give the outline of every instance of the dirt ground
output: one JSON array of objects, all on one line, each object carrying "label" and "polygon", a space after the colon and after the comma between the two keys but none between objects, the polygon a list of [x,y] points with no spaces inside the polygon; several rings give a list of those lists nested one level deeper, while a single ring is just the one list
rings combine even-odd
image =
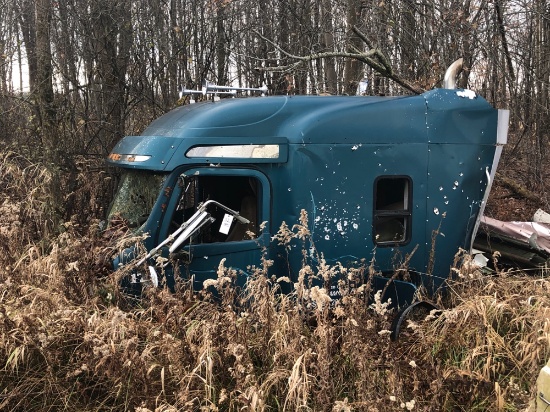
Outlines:
[{"label": "dirt ground", "polygon": [[538,178],[531,178],[535,174],[530,169],[530,157],[526,155],[518,156],[508,153],[506,149],[499,165],[496,178],[491,191],[484,215],[503,221],[532,221],[534,213],[540,208],[550,214],[550,167],[543,167]]}]

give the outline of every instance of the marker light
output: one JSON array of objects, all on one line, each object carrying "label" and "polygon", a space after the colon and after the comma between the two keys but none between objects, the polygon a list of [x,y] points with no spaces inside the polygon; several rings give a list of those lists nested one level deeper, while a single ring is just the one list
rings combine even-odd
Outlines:
[{"label": "marker light", "polygon": [[116,161],[137,162],[143,162],[151,158],[151,156],[149,155],[124,154],[113,153],[111,153],[108,157],[109,160]]}]

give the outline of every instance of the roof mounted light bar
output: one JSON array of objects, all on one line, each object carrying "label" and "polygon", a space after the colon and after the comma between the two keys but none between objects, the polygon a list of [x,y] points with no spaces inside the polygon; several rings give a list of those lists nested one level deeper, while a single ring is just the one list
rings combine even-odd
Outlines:
[{"label": "roof mounted light bar", "polygon": [[244,91],[260,92],[263,97],[267,94],[268,90],[267,86],[265,85],[259,88],[241,87],[226,86],[222,86],[211,83],[207,80],[202,81],[202,86],[201,90],[193,90],[189,89],[181,88],[179,94],[181,98],[186,95],[202,95],[204,96],[208,94],[221,95],[231,95],[234,97],[236,96],[237,92]]}]

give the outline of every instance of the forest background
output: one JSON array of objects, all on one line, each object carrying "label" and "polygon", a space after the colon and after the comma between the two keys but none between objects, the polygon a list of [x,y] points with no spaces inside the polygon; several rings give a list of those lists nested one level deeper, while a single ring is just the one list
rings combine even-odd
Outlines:
[{"label": "forest background", "polygon": [[[510,141],[504,153],[501,181],[511,189],[525,187],[528,199],[544,209],[549,208],[545,181],[548,159],[550,52],[549,4],[544,0],[475,0],[381,1],[241,0],[97,1],[3,0],[0,9],[0,100],[2,144],[29,158],[50,165],[57,174],[59,168],[76,173],[80,157],[102,159],[123,135],[139,134],[149,122],[179,104],[179,87],[197,88],[205,78],[220,85],[247,86],[267,85],[271,94],[355,94],[360,80],[367,79],[366,95],[388,95],[418,92],[440,86],[445,69],[460,56],[465,60],[459,86],[475,90],[496,107],[510,109]],[[533,208],[520,203],[515,207],[490,209],[497,217],[527,219]],[[57,201],[58,212],[64,219],[81,212],[80,205]],[[71,187],[62,187],[65,194],[75,190],[76,179],[69,179]]]},{"label": "forest background", "polygon": [[409,339],[391,345],[384,333],[391,316],[382,308],[371,308],[353,299],[336,320],[319,308],[313,328],[302,313],[292,311],[268,291],[259,270],[256,299],[247,302],[256,312],[225,311],[182,290],[176,297],[153,292],[138,310],[119,295],[101,260],[112,241],[96,231],[98,220],[103,219],[118,178],[116,171],[107,169],[103,160],[120,137],[139,134],[153,119],[188,100],[180,99],[179,87],[198,88],[204,78],[221,85],[246,86],[267,85],[270,94],[355,94],[361,79],[367,79],[366,95],[407,95],[440,86],[446,67],[461,56],[465,60],[458,86],[475,90],[496,107],[510,109],[510,134],[486,214],[505,220],[529,220],[536,208],[550,209],[548,192],[550,45],[550,6],[546,0],[345,0],[93,0],[0,0],[0,185],[3,197],[0,206],[0,409],[9,410],[171,410],[237,410],[396,410],[520,410],[534,397],[534,379],[549,356],[548,285],[543,276],[501,270],[496,277],[483,277],[469,266],[454,269],[461,275],[437,322],[411,326]]}]

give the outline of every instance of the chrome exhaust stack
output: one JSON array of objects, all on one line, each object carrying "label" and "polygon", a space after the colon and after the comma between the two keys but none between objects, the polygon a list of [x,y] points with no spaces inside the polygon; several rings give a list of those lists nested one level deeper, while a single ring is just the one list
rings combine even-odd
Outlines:
[{"label": "chrome exhaust stack", "polygon": [[443,89],[456,89],[456,78],[462,70],[463,66],[463,58],[460,58],[451,64],[445,73],[443,84]]}]

